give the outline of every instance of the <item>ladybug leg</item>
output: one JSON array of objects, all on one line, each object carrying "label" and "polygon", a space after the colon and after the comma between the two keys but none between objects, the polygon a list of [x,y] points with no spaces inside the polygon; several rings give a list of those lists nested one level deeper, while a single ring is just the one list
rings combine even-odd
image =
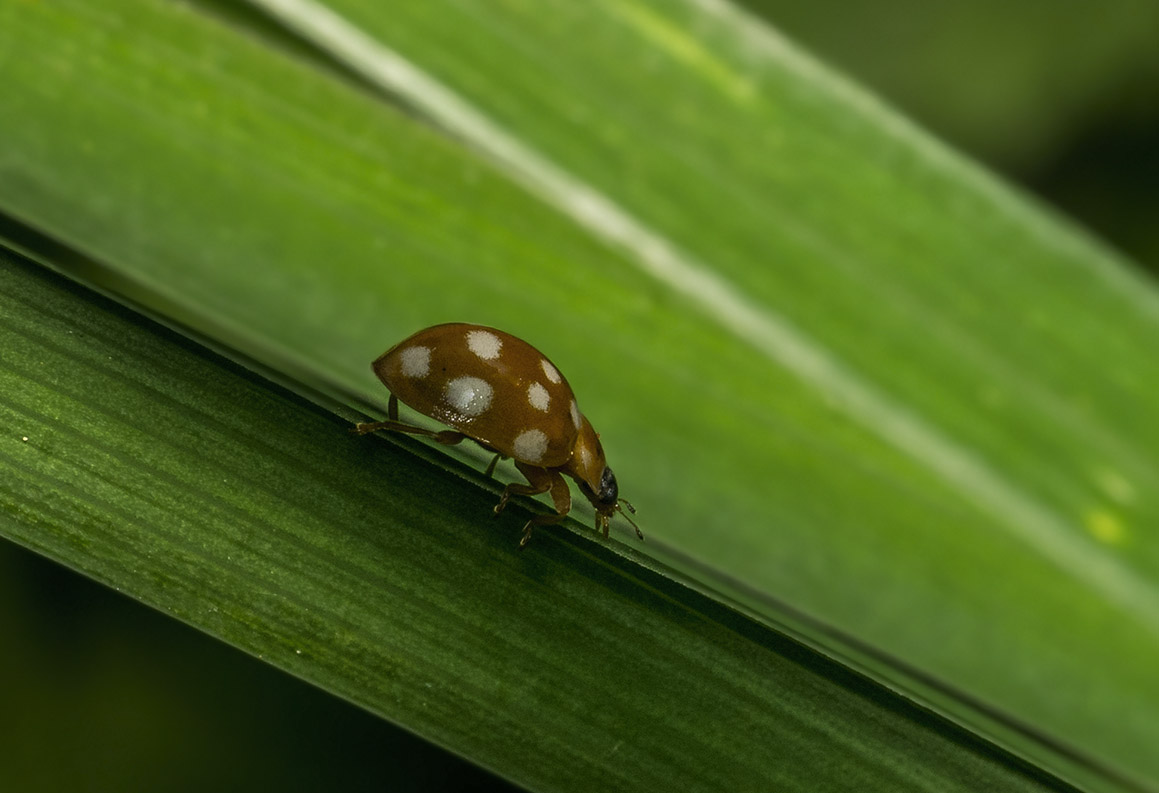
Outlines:
[{"label": "ladybug leg", "polygon": [[497,515],[502,511],[511,495],[535,495],[549,491],[556,510],[556,514],[537,515],[525,524],[520,542],[520,549],[526,547],[536,526],[549,525],[560,522],[568,513],[571,507],[571,499],[570,490],[566,482],[558,471],[531,466],[515,461],[516,468],[529,480],[527,485],[512,483],[506,486],[501,498],[494,511]]},{"label": "ladybug leg", "polygon": [[528,479],[528,484],[510,483],[504,488],[500,501],[494,508],[494,512],[497,516],[505,507],[507,502],[512,495],[537,495],[551,490],[553,484],[552,479],[552,473],[543,468],[526,465],[516,460],[516,468]]},{"label": "ladybug leg", "polygon": [[429,437],[439,443],[446,445],[454,445],[463,441],[467,436],[460,432],[451,430],[438,432],[399,422],[398,398],[391,393],[388,403],[388,421],[358,423],[351,431],[356,434],[362,435],[381,430],[386,430]]},{"label": "ladybug leg", "polygon": [[496,452],[494,456],[491,460],[485,472],[484,477],[490,478],[495,470],[496,466],[500,459],[507,459],[500,453]]},{"label": "ladybug leg", "polygon": [[561,522],[570,510],[571,502],[570,490],[566,482],[558,472],[552,472],[553,483],[550,492],[554,502],[557,514],[548,514],[535,516],[525,524],[523,534],[520,543],[520,550],[527,546],[530,540],[535,526],[550,525]]},{"label": "ladybug leg", "polygon": [[356,424],[351,432],[362,435],[382,430],[425,436],[431,438],[437,442],[446,445],[456,445],[468,437],[461,432],[450,430],[437,432],[432,430],[391,420]]}]

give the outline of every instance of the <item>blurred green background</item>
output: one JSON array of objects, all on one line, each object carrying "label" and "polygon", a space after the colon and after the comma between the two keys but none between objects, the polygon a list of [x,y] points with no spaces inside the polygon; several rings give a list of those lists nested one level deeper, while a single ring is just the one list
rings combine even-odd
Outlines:
[{"label": "blurred green background", "polygon": [[[0,667],[8,684],[0,688],[1,767],[8,790],[143,790],[263,788],[286,790],[376,790],[409,778],[412,789],[505,789],[506,783],[386,723],[104,588],[5,542],[0,544],[0,635],[5,638]],[[750,2],[748,6],[791,38],[869,87],[933,132],[1073,217],[1153,272],[1159,267],[1159,232],[1154,223],[1159,204],[1159,111],[1154,89],[1159,82],[1159,6],[1127,0],[1059,6],[1045,0],[966,0],[929,4],[908,0],[863,4],[799,2]],[[12,754],[11,747],[41,744],[61,753],[44,766],[44,757]]]},{"label": "blurred green background", "polygon": [[1159,231],[1154,222],[1159,206],[1159,107],[1155,86],[1159,85],[1159,5],[1139,0],[1067,4],[1036,0],[925,3],[913,0],[863,4],[763,1],[746,4],[798,42],[875,91],[938,136],[1036,194],[1155,272],[1159,265]]}]

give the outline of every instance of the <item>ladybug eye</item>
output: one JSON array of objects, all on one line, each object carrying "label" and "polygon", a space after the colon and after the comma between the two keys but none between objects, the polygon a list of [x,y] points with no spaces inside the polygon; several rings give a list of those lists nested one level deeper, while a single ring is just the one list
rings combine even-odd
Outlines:
[{"label": "ladybug eye", "polygon": [[602,504],[611,505],[616,503],[618,496],[618,487],[616,479],[610,467],[605,467],[601,476],[598,493],[598,499]]}]

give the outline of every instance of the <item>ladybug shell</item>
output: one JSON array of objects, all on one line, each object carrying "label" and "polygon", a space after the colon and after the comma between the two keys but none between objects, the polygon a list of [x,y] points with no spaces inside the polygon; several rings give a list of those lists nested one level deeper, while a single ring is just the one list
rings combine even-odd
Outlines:
[{"label": "ladybug shell", "polygon": [[374,371],[393,395],[410,407],[457,430],[506,457],[547,468],[566,465],[572,454],[582,419],[570,386],[552,363],[531,345],[503,331],[478,325],[453,323],[428,327],[397,344],[373,363]]}]

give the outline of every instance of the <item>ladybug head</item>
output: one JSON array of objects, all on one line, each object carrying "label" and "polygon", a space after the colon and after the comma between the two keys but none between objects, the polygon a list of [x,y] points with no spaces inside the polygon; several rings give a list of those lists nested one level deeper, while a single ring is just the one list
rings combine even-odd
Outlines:
[{"label": "ladybug head", "polygon": [[621,503],[631,512],[636,512],[630,503],[618,497],[618,483],[612,470],[607,464],[599,438],[586,417],[582,417],[582,423],[566,472],[576,480],[582,492],[592,504],[596,512],[596,528],[608,536],[610,519],[615,512],[620,512],[631,524],[639,537],[643,539],[641,531],[622,509]]},{"label": "ladybug head", "polygon": [[608,506],[613,505],[617,502],[618,494],[618,485],[614,473],[610,467],[605,466],[601,474],[598,487],[595,491],[595,495],[600,505]]}]

